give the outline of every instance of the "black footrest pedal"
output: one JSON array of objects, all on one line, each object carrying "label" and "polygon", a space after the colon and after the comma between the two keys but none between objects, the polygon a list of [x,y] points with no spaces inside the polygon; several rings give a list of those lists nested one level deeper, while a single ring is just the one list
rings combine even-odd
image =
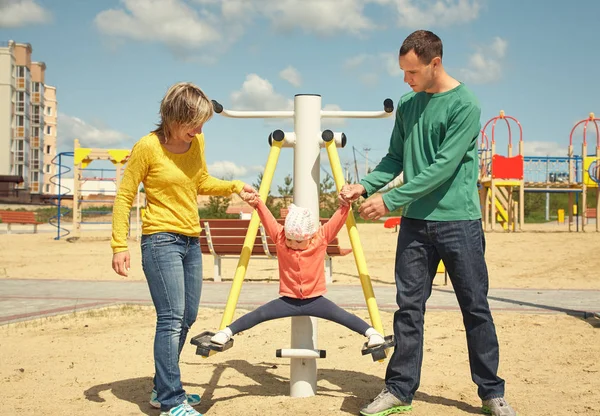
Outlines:
[{"label": "black footrest pedal", "polygon": [[380,345],[372,347],[368,347],[368,342],[365,343],[361,351],[363,355],[371,354],[374,361],[378,361],[386,359],[386,350],[395,346],[395,340],[393,335],[389,335],[384,337],[384,343]]},{"label": "black footrest pedal", "polygon": [[232,347],[233,345],[233,337],[226,343],[222,345],[211,342],[211,338],[216,334],[214,332],[206,331],[190,339],[190,343],[197,346],[196,354],[201,356],[208,357],[212,351],[218,352],[222,352]]}]

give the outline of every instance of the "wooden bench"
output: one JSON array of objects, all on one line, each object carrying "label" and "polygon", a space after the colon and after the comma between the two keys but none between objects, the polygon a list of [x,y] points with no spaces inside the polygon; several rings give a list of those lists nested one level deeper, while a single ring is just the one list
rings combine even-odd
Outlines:
[{"label": "wooden bench", "polygon": [[[201,250],[203,254],[209,254],[214,256],[214,281],[222,281],[221,268],[221,260],[224,258],[238,258],[240,257],[250,220],[234,219],[201,219],[202,231],[200,238]],[[271,259],[276,259],[277,255],[276,247],[273,241],[267,235],[261,223],[250,255],[255,256],[265,256]],[[344,249],[339,247],[339,242],[337,236],[328,246],[325,262],[326,282],[331,283],[332,279],[332,257],[345,256],[353,251],[350,249]],[[278,219],[279,224],[284,224],[284,219]],[[321,219],[321,223],[325,223],[328,219]]]},{"label": "wooden bench", "polygon": [[34,233],[37,233],[37,225],[43,223],[37,221],[35,216],[35,212],[29,211],[0,211],[0,218],[1,222],[7,225],[7,233],[11,233],[11,224],[30,224],[34,226]]}]

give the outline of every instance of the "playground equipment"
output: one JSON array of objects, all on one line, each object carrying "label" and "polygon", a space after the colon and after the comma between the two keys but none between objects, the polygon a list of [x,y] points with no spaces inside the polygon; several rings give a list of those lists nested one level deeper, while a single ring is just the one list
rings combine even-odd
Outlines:
[{"label": "playground equipment", "polygon": [[[102,203],[113,204],[114,199],[92,200],[87,200],[83,198],[82,185],[88,181],[111,181],[115,183],[115,191],[103,191],[101,190],[93,192],[104,194],[111,194],[115,195],[119,187],[124,166],[130,153],[130,149],[111,149],[81,148],[78,138],[74,140],[74,155],[73,208],[73,222],[70,240],[77,240],[81,234],[81,224],[85,223],[104,224],[110,224],[110,222],[84,222],[82,218],[82,204],[86,202]],[[85,177],[83,174],[84,170],[95,160],[106,160],[111,162],[116,166],[115,177],[104,177],[102,169],[94,170],[102,173],[100,176],[90,177]],[[106,214],[106,211],[98,211],[97,214]]]},{"label": "playground equipment", "polygon": [[[480,199],[483,210],[483,221],[484,229],[490,228],[494,232],[498,221],[502,226],[505,231],[515,231],[515,224],[519,222],[519,231],[523,229],[524,217],[524,171],[523,138],[522,127],[518,120],[511,116],[507,116],[502,109],[499,115],[488,120],[481,132],[480,163]],[[498,120],[505,120],[508,130],[508,152],[506,157],[496,153],[496,145],[495,128]],[[512,133],[509,120],[515,121],[519,129],[518,155],[513,156]],[[487,145],[488,139],[486,133],[487,127],[491,122],[491,147]],[[515,201],[513,196],[516,191],[519,195],[519,202]]]},{"label": "playground equipment", "polygon": [[[285,133],[277,129],[269,135],[270,151],[264,171],[259,191],[261,199],[265,200],[272,182],[276,166],[282,147],[292,147],[294,151],[294,188],[293,200],[295,204],[310,209],[317,219],[319,217],[320,147],[326,147],[338,192],[344,183],[343,174],[337,148],[345,146],[346,136],[342,133],[334,133],[329,130],[321,132],[321,118],[378,118],[389,117],[393,111],[393,102],[389,99],[384,100],[384,111],[330,111],[322,110],[321,96],[301,94],[294,97],[294,111],[232,111],[223,109],[222,105],[213,100],[215,112],[227,117],[238,118],[294,118],[294,132]],[[316,359],[325,356],[324,351],[317,349],[317,319],[310,317],[292,317],[291,330],[291,348],[278,350],[278,356],[282,358],[290,358],[290,396],[295,397],[303,397],[312,396],[316,394],[317,369]],[[346,224],[359,276],[372,325],[380,334],[384,333],[352,209],[347,218]],[[253,212],[219,329],[227,327],[232,321],[256,236],[260,221],[257,213]],[[383,358],[373,355],[374,360]]]},{"label": "playground equipment", "polygon": [[[600,119],[596,118],[594,113],[590,113],[588,118],[582,120],[575,124],[570,133],[568,153],[569,161],[569,186],[572,188],[581,188],[582,202],[582,231],[586,231],[586,227],[588,220],[587,195],[588,188],[596,188],[596,208],[595,212],[596,228],[596,232],[600,231],[600,192],[598,192],[598,186],[600,175],[600,129],[597,123]],[[583,136],[581,157],[583,165],[581,181],[578,180],[577,170],[573,147],[573,136],[577,127],[583,123]],[[587,149],[587,130],[589,122],[594,124],[596,132],[596,156],[588,156]],[[569,231],[572,231],[573,221],[573,194],[569,193]]]},{"label": "playground equipment", "polygon": [[57,166],[56,174],[49,179],[50,182],[55,185],[56,194],[51,196],[49,199],[51,204],[57,207],[57,214],[49,219],[49,224],[57,228],[57,235],[54,240],[60,240],[61,237],[65,237],[69,235],[70,231],[61,225],[61,218],[72,211],[66,207],[63,211],[62,201],[66,199],[72,199],[72,195],[68,195],[71,191],[71,189],[63,185],[62,180],[63,176],[72,170],[70,167],[62,162],[64,157],[73,157],[75,152],[61,152],[52,159],[51,163]]}]

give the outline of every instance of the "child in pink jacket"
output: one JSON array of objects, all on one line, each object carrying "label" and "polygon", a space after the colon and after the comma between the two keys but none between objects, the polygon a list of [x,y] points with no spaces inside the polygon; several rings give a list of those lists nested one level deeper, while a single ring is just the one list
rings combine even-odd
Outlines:
[{"label": "child in pink jacket", "polygon": [[258,195],[241,195],[246,202],[255,208],[267,233],[276,245],[280,279],[280,297],[239,318],[224,329],[216,333],[211,339],[213,343],[222,345],[228,342],[234,334],[251,328],[264,321],[293,316],[312,316],[336,322],[368,338],[368,347],[380,346],[385,342],[383,336],[363,320],[341,308],[324,297],[326,290],[325,275],[323,266],[328,244],[334,239],[346,221],[350,206],[340,206],[328,222],[319,228],[317,221],[309,210],[291,204],[284,226],[278,223]]}]

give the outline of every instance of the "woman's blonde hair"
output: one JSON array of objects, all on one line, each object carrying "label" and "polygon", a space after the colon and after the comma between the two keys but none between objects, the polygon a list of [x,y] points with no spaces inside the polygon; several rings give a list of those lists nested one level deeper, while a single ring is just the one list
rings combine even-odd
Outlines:
[{"label": "woman's blonde hair", "polygon": [[182,82],[171,86],[161,101],[160,110],[160,122],[157,127],[153,132],[158,135],[161,140],[166,143],[171,137],[174,127],[180,126],[185,127],[197,127],[209,120],[213,114],[213,108],[212,103],[201,89],[192,83]]}]

